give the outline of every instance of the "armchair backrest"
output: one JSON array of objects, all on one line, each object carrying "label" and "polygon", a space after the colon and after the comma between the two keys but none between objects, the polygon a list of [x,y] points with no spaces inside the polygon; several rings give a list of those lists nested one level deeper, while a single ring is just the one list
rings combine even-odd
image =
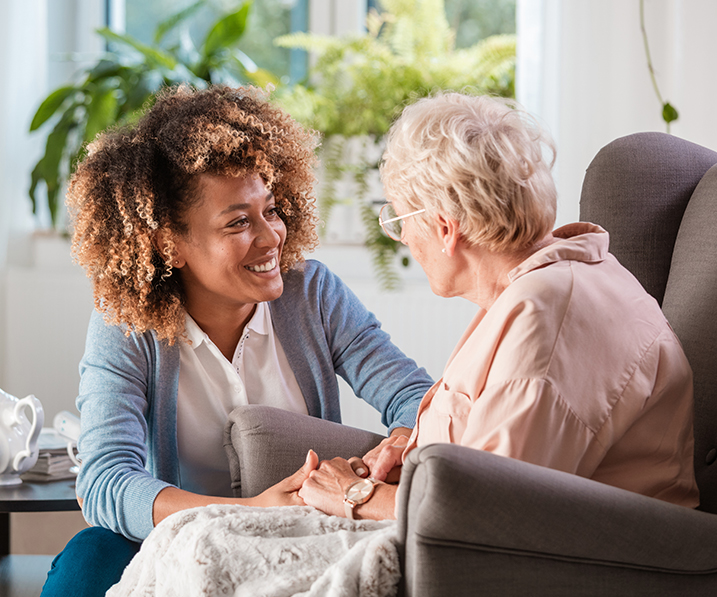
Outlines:
[{"label": "armchair backrest", "polygon": [[694,374],[695,408],[695,472],[700,491],[701,509],[717,514],[717,152],[664,133],[637,133],[614,141],[600,151],[587,169],[580,200],[580,218],[600,225],[610,233],[610,250],[660,304],[666,317],[680,339]]}]

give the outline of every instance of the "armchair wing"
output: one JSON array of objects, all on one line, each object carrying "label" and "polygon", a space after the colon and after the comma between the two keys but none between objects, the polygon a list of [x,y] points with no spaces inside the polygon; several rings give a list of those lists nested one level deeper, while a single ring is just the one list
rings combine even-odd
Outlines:
[{"label": "armchair wing", "polygon": [[258,405],[247,405],[239,407],[230,413],[224,432],[224,446],[229,461],[234,495],[238,497],[252,497],[292,474],[303,465],[308,449],[313,449],[322,460],[337,457],[349,458],[353,456],[361,456],[377,445],[384,437],[374,433],[305,415],[301,415],[270,407]]},{"label": "armchair wing", "polygon": [[579,477],[488,453],[448,444],[436,444],[413,451],[404,466],[398,498],[399,534],[403,541],[404,587],[406,596],[446,595],[519,596],[692,595],[717,594],[717,516],[659,501]]}]

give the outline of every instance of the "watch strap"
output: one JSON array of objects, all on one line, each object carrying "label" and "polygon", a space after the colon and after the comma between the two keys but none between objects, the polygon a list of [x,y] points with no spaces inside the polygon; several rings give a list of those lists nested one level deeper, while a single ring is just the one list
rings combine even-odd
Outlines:
[{"label": "watch strap", "polygon": [[355,520],[354,509],[357,503],[347,498],[343,500],[345,515],[347,519]]},{"label": "watch strap", "polygon": [[[355,520],[355,510],[356,506],[365,503],[371,499],[375,493],[377,482],[373,479],[369,477],[365,479],[362,479],[351,485],[347,488],[344,500],[343,500],[345,516],[349,519]],[[365,497],[358,500],[353,500],[348,497],[350,489],[357,484],[368,480],[371,484],[371,492]]]}]

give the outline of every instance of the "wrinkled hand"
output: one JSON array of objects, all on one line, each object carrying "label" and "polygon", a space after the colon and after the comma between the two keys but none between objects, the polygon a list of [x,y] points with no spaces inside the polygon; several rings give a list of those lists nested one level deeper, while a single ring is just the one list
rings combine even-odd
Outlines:
[{"label": "wrinkled hand", "polygon": [[306,505],[303,499],[300,497],[299,492],[303,484],[312,472],[317,468],[319,461],[317,454],[313,450],[309,450],[305,463],[297,472],[276,484],[263,492],[254,499],[254,505],[265,507],[276,506],[299,505],[301,506]]},{"label": "wrinkled hand", "polygon": [[355,473],[349,461],[341,458],[334,458],[333,460],[321,462],[317,469],[311,471],[298,493],[305,503],[318,509],[329,515],[345,516],[343,503],[346,488],[361,478]]},{"label": "wrinkled hand", "polygon": [[376,480],[388,483],[398,483],[400,476],[402,464],[402,458],[408,443],[408,438],[404,435],[395,435],[385,439],[377,446],[366,454],[359,462],[365,466],[354,463],[354,469],[366,467],[367,471],[366,474],[361,476],[369,475]]}]

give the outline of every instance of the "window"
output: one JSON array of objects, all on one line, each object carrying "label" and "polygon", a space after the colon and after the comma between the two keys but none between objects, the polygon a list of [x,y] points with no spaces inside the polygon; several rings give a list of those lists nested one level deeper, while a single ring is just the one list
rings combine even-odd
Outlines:
[{"label": "window", "polygon": [[[257,0],[252,5],[247,30],[237,46],[261,67],[275,74],[285,83],[303,78],[306,71],[306,59],[302,52],[295,52],[273,45],[273,39],[281,35],[306,28],[308,0]],[[119,28],[144,43],[152,43],[153,33],[158,23],[194,4],[196,0],[116,0],[108,0],[111,4],[108,14],[115,15],[114,28],[118,28],[118,21],[125,20]],[[184,34],[188,33],[196,45],[202,42],[211,25],[223,14],[242,5],[239,0],[209,0],[187,21],[188,29]],[[167,43],[180,43],[181,29],[168,35]]]},{"label": "window", "polygon": [[451,28],[456,31],[456,48],[468,47],[491,35],[498,34],[514,34],[516,30],[516,0],[445,0],[446,17]]},{"label": "window", "polygon": [[[260,66],[276,74],[284,83],[301,81],[306,77],[307,67],[306,52],[276,47],[272,42],[275,37],[294,31],[305,31],[309,29],[310,0],[254,0],[248,28],[238,47],[249,56]],[[456,32],[456,48],[467,47],[490,35],[504,33],[516,33],[516,0],[445,0],[446,15],[450,25]],[[114,28],[124,31],[143,42],[150,43],[156,25],[169,16],[193,4],[195,0],[106,0],[108,6],[107,14],[115,16],[107,20],[114,23]],[[205,6],[193,17],[190,28],[190,34],[196,43],[202,39],[211,24],[222,12],[226,12],[239,5],[241,0],[207,0]],[[333,12],[344,10],[352,13],[362,2],[336,0],[330,4]],[[380,0],[366,0],[361,10],[380,9]]]},{"label": "window", "polygon": [[[449,25],[456,33],[456,48],[470,47],[482,39],[497,34],[516,34],[516,0],[444,0],[446,15]],[[380,10],[380,0],[367,0],[367,8]]]}]

